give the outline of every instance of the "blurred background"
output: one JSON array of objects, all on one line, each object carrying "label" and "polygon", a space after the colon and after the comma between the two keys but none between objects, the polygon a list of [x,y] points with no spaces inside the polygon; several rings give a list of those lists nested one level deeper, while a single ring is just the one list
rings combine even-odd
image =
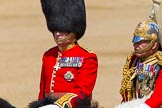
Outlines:
[{"label": "blurred background", "polygon": [[[40,4],[40,0],[0,0],[0,71],[0,97],[6,99],[18,108],[24,108],[32,101],[37,99],[39,90],[39,85],[41,66],[41,61],[43,53],[47,50],[55,45],[55,43],[53,40],[52,35],[47,29],[45,19],[42,12]],[[152,2],[151,0],[85,0],[87,13],[87,29],[85,34],[82,39],[79,40],[79,43],[83,46],[85,46],[92,50],[98,55],[99,67],[97,80],[96,85],[94,89],[93,96],[94,99],[100,102],[100,104],[106,108],[112,108],[120,103],[121,99],[119,92],[121,79],[122,79],[122,68],[125,62],[127,56],[132,50],[132,38],[135,28],[139,22],[145,20],[149,16],[151,8]]]}]

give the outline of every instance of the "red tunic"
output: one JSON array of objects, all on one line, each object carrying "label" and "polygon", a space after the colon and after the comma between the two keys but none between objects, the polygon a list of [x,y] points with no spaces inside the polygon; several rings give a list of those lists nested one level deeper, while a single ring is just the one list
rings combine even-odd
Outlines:
[{"label": "red tunic", "polygon": [[155,84],[154,92],[153,93],[149,99],[147,99],[145,103],[151,107],[152,108],[157,108],[162,105],[162,69],[161,69],[157,78]]},{"label": "red tunic", "polygon": [[[77,105],[75,98],[83,99],[83,94],[90,98],[91,98],[93,89],[95,85],[97,75],[98,63],[96,54],[86,50],[78,45],[77,45],[72,48],[68,50],[61,52],[62,55],[61,58],[62,67],[55,72],[53,71],[55,71],[54,67],[56,63],[56,58],[57,60],[59,50],[58,47],[51,48],[51,49],[46,52],[45,53],[43,56],[43,61],[41,75],[40,85],[39,100],[44,98],[46,93],[51,93],[49,92],[58,93],[71,93],[76,96],[72,96],[69,101],[73,108]],[[68,78],[66,77],[69,72],[70,74],[70,78]]]}]

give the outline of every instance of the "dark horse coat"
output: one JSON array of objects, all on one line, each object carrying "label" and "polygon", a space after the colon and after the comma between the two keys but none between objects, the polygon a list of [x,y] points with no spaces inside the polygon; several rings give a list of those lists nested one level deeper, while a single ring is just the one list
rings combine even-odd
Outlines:
[{"label": "dark horse coat", "polygon": [[[35,101],[31,102],[28,107],[31,108],[39,108],[39,107],[47,105],[52,104],[58,99],[54,98],[48,97],[46,98],[42,99],[44,100]],[[78,100],[79,104],[80,103],[76,108],[98,108],[99,105],[98,102],[92,101],[94,102],[91,102],[86,99],[82,100],[83,101]],[[65,107],[63,108],[68,108],[65,104]]]},{"label": "dark horse coat", "polygon": [[1,98],[0,98],[0,108],[17,108],[13,106],[6,100]]}]

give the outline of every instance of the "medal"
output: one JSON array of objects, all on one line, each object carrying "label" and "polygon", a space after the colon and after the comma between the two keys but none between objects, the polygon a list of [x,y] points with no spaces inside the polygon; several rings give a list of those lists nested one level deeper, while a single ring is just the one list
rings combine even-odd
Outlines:
[{"label": "medal", "polygon": [[63,57],[62,59],[61,57],[60,63],[60,67],[81,67],[83,62],[84,57]]},{"label": "medal", "polygon": [[74,74],[71,73],[71,71],[67,71],[67,72],[68,73],[64,74],[64,78],[68,81],[72,81],[74,78]]}]

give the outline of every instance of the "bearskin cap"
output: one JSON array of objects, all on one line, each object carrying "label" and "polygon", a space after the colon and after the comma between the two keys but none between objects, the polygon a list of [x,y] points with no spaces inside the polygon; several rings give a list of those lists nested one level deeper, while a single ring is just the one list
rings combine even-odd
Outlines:
[{"label": "bearskin cap", "polygon": [[71,32],[76,33],[76,36],[77,40],[81,38],[84,34],[86,29],[86,13],[84,0],[41,0],[42,10],[45,16],[47,24],[48,30],[53,33],[54,31]]}]

